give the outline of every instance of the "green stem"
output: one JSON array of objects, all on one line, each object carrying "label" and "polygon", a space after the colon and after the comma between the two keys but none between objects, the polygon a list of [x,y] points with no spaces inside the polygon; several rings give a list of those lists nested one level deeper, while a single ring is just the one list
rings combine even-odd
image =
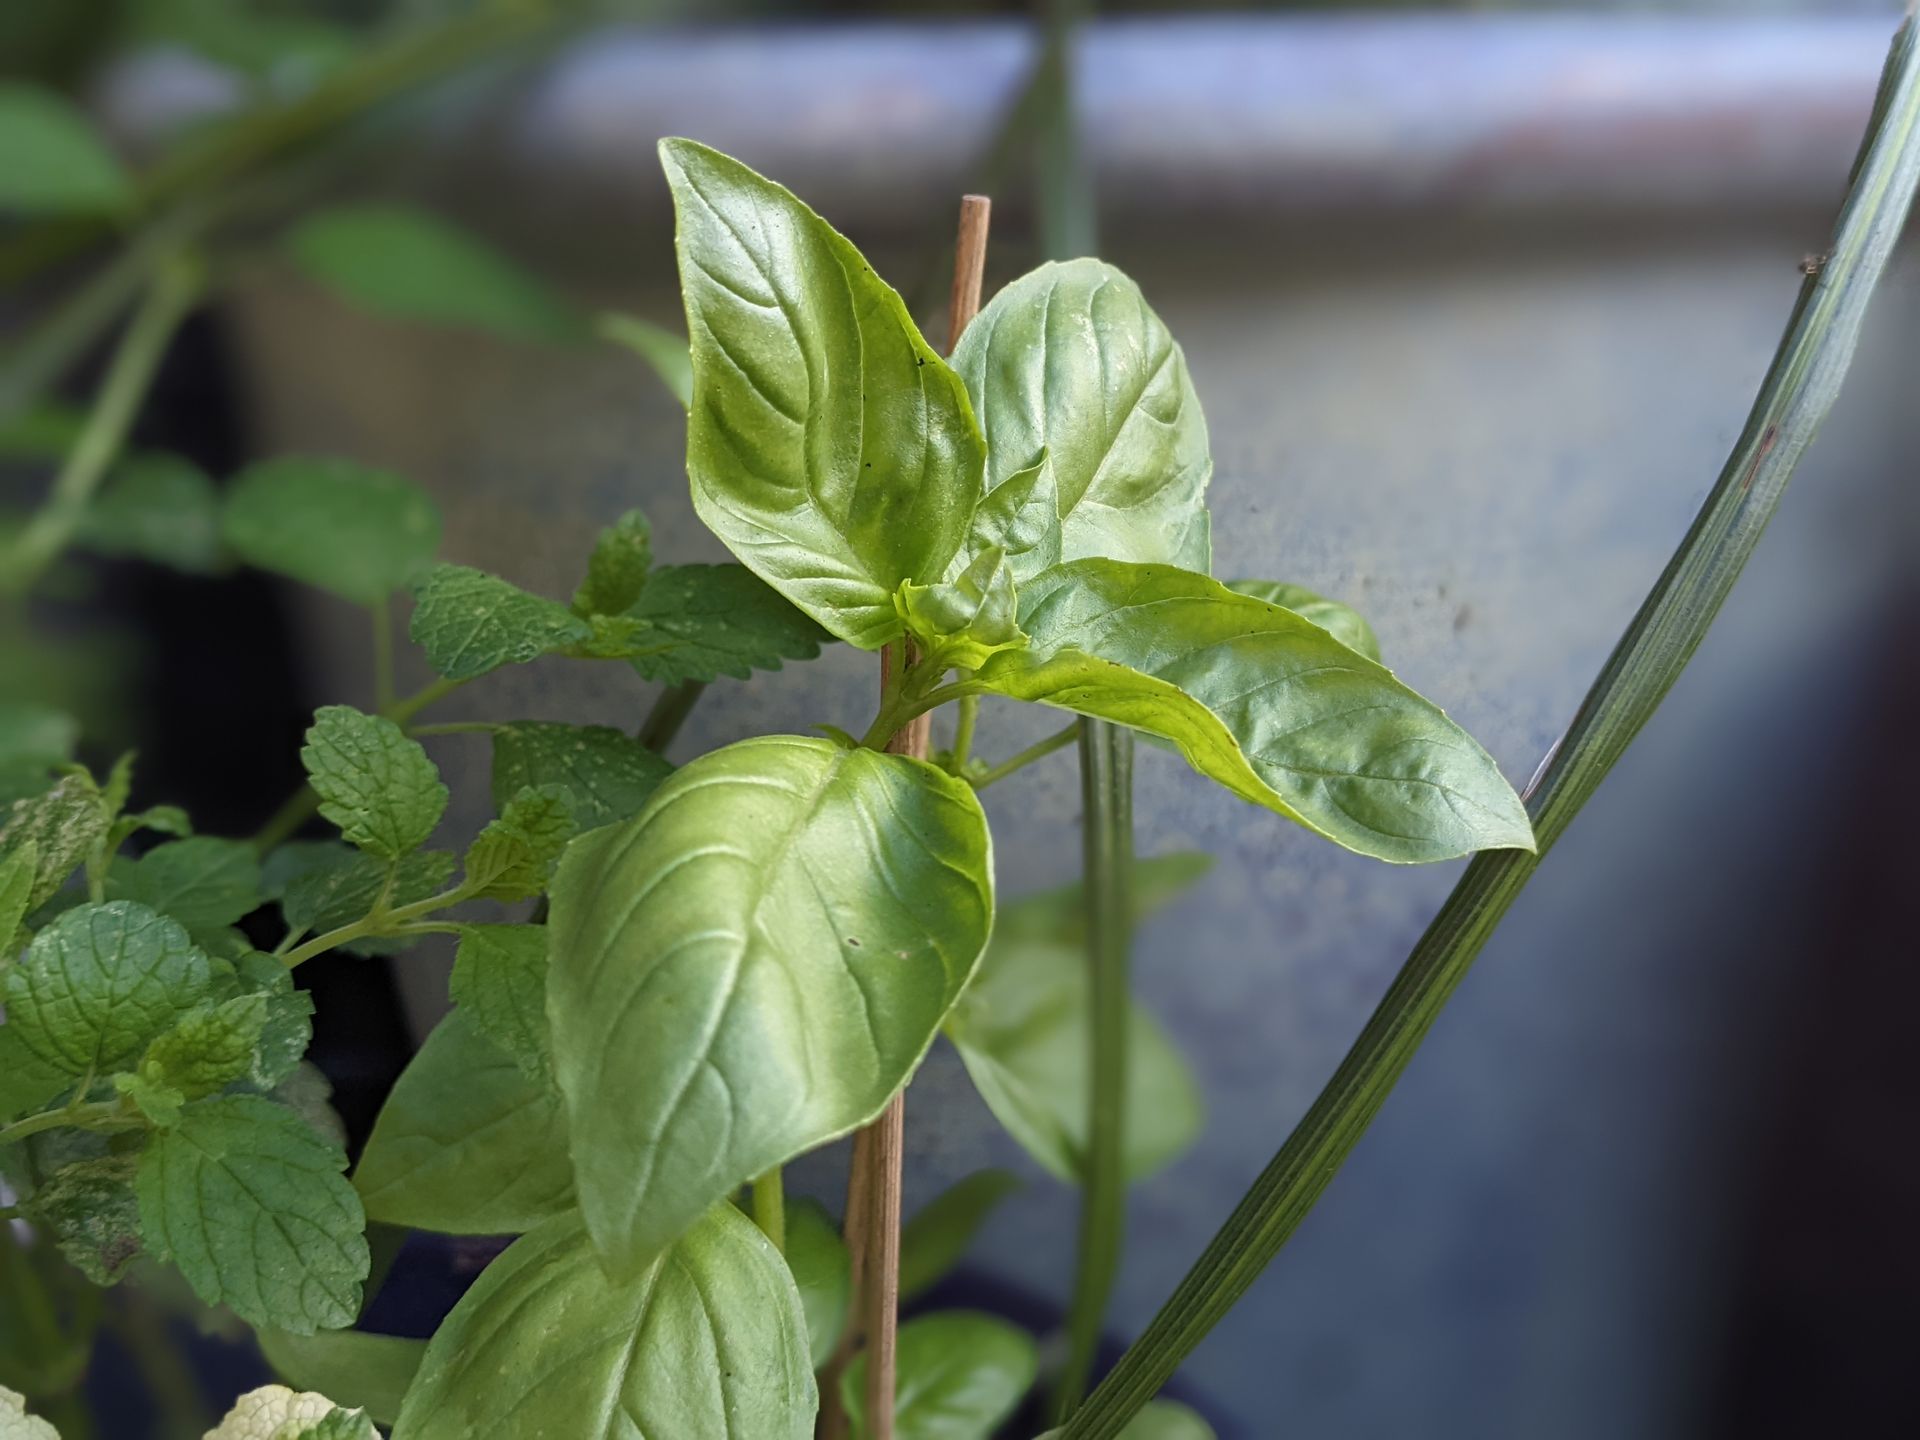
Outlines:
[{"label": "green stem", "polygon": [[389,597],[383,596],[370,607],[372,630],[372,654],[376,710],[385,714],[396,706],[394,651],[392,628],[392,609]]},{"label": "green stem", "polygon": [[176,331],[201,296],[205,280],[204,267],[193,257],[176,253],[161,265],[146,296],[121,339],[100,392],[84,428],[56,478],[48,499],[18,535],[10,554],[0,561],[0,590],[23,596],[65,549],[101,482],[121,451],[130,428]]},{"label": "green stem", "polygon": [[706,688],[705,682],[691,681],[668,688],[655,700],[635,737],[641,745],[656,754],[663,755],[697,704]]},{"label": "green stem", "polygon": [[442,678],[429,684],[413,694],[382,709],[381,714],[405,729],[416,714],[450,695],[468,683],[467,679],[446,679]]},{"label": "green stem", "polygon": [[383,900],[366,916],[318,936],[285,952],[282,959],[289,970],[327,951],[361,938],[419,932],[424,934],[445,928],[437,925],[417,925],[413,924],[438,910],[447,908],[470,897],[463,884],[411,904],[390,909],[386,908]]},{"label": "green stem", "polygon": [[109,1101],[66,1106],[26,1117],[0,1128],[0,1146],[11,1144],[48,1130],[64,1127],[94,1130],[133,1128],[137,1122],[131,1121],[119,1103]]},{"label": "green stem", "polygon": [[1061,1422],[1071,1415],[1086,1391],[1121,1257],[1124,1235],[1127,1180],[1124,1159],[1131,912],[1129,889],[1132,860],[1132,733],[1104,722],[1090,722],[1081,727],[1080,750],[1083,807],[1084,895],[1090,977],[1090,1076],[1087,1170],[1083,1180],[1075,1285],[1068,1317],[1068,1356],[1055,1386],[1055,1414]]},{"label": "green stem", "polygon": [[774,1246],[784,1254],[786,1249],[786,1231],[783,1168],[775,1166],[752,1182],[752,1207],[754,1220]]},{"label": "green stem", "polygon": [[964,774],[965,767],[970,757],[977,724],[979,697],[975,695],[966,695],[959,700],[955,736],[952,748],[953,770],[955,774]]},{"label": "green stem", "polygon": [[[1795,467],[1839,394],[1869,303],[1920,183],[1920,56],[1911,19],[1895,38],[1882,87],[1826,261],[1809,275],[1741,438],[1683,541],[1634,618],[1530,791],[1529,804],[1541,858],[1554,845],[1676,681],[1726,599],[1776,509]],[[1271,1262],[1356,1145],[1468,968],[1541,862],[1522,851],[1498,851],[1476,856],[1329,1083],[1144,1333],[1066,1427],[1066,1440],[1111,1440]]]},{"label": "green stem", "polygon": [[1007,760],[989,769],[971,781],[976,790],[984,788],[1072,743],[1082,735],[1083,722],[1076,720]]}]

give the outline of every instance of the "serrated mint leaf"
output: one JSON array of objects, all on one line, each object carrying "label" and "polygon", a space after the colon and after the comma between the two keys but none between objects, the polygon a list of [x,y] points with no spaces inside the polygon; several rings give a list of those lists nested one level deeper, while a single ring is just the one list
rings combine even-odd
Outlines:
[{"label": "serrated mint leaf", "polygon": [[0,169],[0,210],[29,215],[80,214],[122,210],[133,202],[132,184],[120,164],[96,133],[85,115],[56,92],[36,84],[0,83],[0,153],[7,157]]},{"label": "serrated mint leaf", "polygon": [[[893,1434],[900,1440],[970,1440],[995,1434],[1032,1387],[1038,1368],[1038,1349],[1029,1333],[990,1315],[966,1311],[946,1311],[918,1317],[900,1326],[897,1338],[897,1383]],[[863,1440],[872,1433],[865,1424],[864,1393],[867,1357],[863,1352],[840,1375],[843,1402],[855,1440]]]},{"label": "serrated mint leaf", "polygon": [[35,876],[29,891],[29,913],[46,903],[106,838],[113,818],[101,791],[89,775],[75,771],[44,792],[14,801],[0,816],[0,859],[32,843],[37,854]]},{"label": "serrated mint leaf", "polygon": [[352,1324],[369,1264],[360,1199],[342,1176],[346,1156],[319,1137],[291,1110],[260,1097],[230,1094],[189,1104],[175,1128],[152,1135],[140,1161],[137,1183],[143,1238],[155,1257],[173,1262],[204,1302],[227,1305],[248,1322],[305,1334]]},{"label": "serrated mint leaf", "polygon": [[591,626],[564,606],[521,589],[500,578],[469,567],[443,564],[433,568],[417,585],[410,633],[437,673],[449,679],[470,679],[506,664],[522,663],[591,639]]},{"label": "serrated mint leaf", "polygon": [[1291,610],[1326,630],[1346,646],[1379,663],[1382,657],[1377,639],[1369,623],[1355,610],[1339,602],[1329,600],[1301,586],[1280,582],[1253,580],[1225,581],[1228,589]]},{"label": "serrated mint leaf", "polygon": [[502,808],[524,788],[558,787],[578,830],[592,829],[635,814],[674,767],[624,732],[605,726],[577,726],[535,721],[516,721],[496,727],[493,734],[492,795],[496,808]]},{"label": "serrated mint leaf", "polygon": [[246,842],[203,836],[163,843],[136,860],[115,858],[107,878],[107,898],[134,900],[170,917],[191,931],[214,930],[234,923],[261,905],[260,866],[255,849]]},{"label": "serrated mint leaf", "polygon": [[545,1012],[548,935],[545,925],[471,925],[463,926],[450,981],[450,995],[480,1033],[514,1058],[531,1078],[544,1081],[551,1071],[551,1055]]},{"label": "serrated mint leaf", "polygon": [[638,602],[652,564],[650,527],[643,511],[629,510],[612,526],[601,529],[589,562],[587,575],[572,599],[574,613],[584,616],[596,614],[616,615]]},{"label": "serrated mint leaf", "polygon": [[626,314],[607,312],[597,317],[594,329],[602,338],[631,350],[645,360],[684,408],[691,406],[693,384],[692,365],[688,342],[682,337],[654,324]]},{"label": "serrated mint leaf", "polygon": [[553,867],[576,829],[561,789],[556,786],[523,789],[507,804],[500,817],[484,827],[466,852],[462,888],[470,897],[509,900],[529,898],[544,891]]},{"label": "serrated mint leaf", "polygon": [[818,1400],[799,1297],[778,1252],[750,1221],[725,1203],[716,1205],[629,1284],[609,1280],[576,1214],[558,1217],[517,1241],[482,1274],[435,1333],[394,1432],[408,1440],[466,1440],[499,1429],[500,1416],[530,1417],[515,1433],[537,1434],[543,1427],[572,1440],[811,1440]]},{"label": "serrated mint leaf", "polygon": [[317,711],[300,756],[321,803],[319,812],[338,827],[346,840],[372,855],[393,861],[420,847],[440,821],[449,793],[423,747],[406,736],[393,721],[342,706],[327,706]]},{"label": "serrated mint leaf", "polygon": [[207,997],[212,980],[212,961],[190,941],[183,927],[144,906],[123,900],[70,909],[37,935],[24,956],[9,969],[0,984],[6,999],[8,1025],[34,1055],[68,1075],[105,1077],[134,1063],[152,1039]]},{"label": "serrated mint leaf", "polygon": [[52,1423],[28,1413],[24,1396],[12,1390],[0,1385],[0,1440],[62,1440]]},{"label": "serrated mint leaf", "polygon": [[28,912],[32,890],[37,871],[38,850],[34,842],[26,841],[0,861],[0,972],[11,961],[16,949],[16,938]]},{"label": "serrated mint leaf", "polygon": [[292,974],[279,958],[245,947],[232,960],[233,977],[225,982],[216,977],[216,991],[228,1000],[255,996],[265,1005],[265,1017],[244,1077],[261,1090],[271,1092],[293,1075],[310,1044],[314,1006],[311,995],[295,986]]},{"label": "serrated mint leaf", "polygon": [[994,548],[1004,551],[1016,585],[1060,562],[1061,553],[1061,525],[1056,484],[1044,450],[1033,465],[1009,475],[983,498],[974,511],[964,545],[950,564],[947,579],[956,579],[978,555]]},{"label": "serrated mint leaf", "polygon": [[150,452],[121,460],[102,489],[82,513],[74,535],[76,545],[98,554],[150,560],[193,575],[219,571],[226,554],[221,539],[221,508],[217,488],[204,472],[182,457]]},{"label": "serrated mint leaf", "polygon": [[115,1154],[64,1165],[47,1178],[21,1206],[22,1215],[51,1236],[62,1254],[96,1285],[109,1286],[117,1282],[141,1250],[134,1180],[139,1156]]},{"label": "serrated mint leaf", "polygon": [[74,1085],[75,1077],[41,1058],[28,1048],[17,1027],[11,1024],[0,1024],[0,1123],[44,1108]]},{"label": "serrated mint leaf", "polygon": [[345,1124],[330,1102],[334,1092],[331,1083],[317,1066],[302,1060],[284,1080],[273,1089],[270,1098],[286,1107],[310,1129],[327,1143],[344,1150],[348,1140]]},{"label": "serrated mint leaf", "polygon": [[480,1034],[466,1009],[459,1007],[435,1028],[398,1080],[383,1107],[353,1177],[373,1220],[453,1234],[518,1234],[574,1207],[573,1173],[561,1100],[548,1081],[532,1079],[514,1058]]},{"label": "serrated mint leaf", "polygon": [[425,210],[406,206],[365,204],[322,209],[294,227],[286,244],[303,271],[359,308],[378,315],[491,332],[512,338],[559,341],[583,337],[585,321],[537,278],[468,231]]},{"label": "serrated mint leaf", "polygon": [[[457,868],[455,857],[443,851],[417,851],[393,863],[339,845],[332,860],[297,873],[288,882],[282,902],[283,915],[290,929],[320,935],[367,917],[386,885],[390,872],[393,878],[388,898],[390,907],[411,904],[443,891]],[[363,937],[342,948],[356,954],[371,955],[396,953],[416,942],[416,936]]]},{"label": "serrated mint leaf", "polygon": [[149,1045],[136,1072],[150,1083],[176,1089],[185,1100],[200,1099],[236,1080],[255,1076],[259,1046],[271,1014],[269,996],[256,992],[195,1008]]},{"label": "serrated mint leaf", "polygon": [[954,581],[924,587],[905,582],[895,601],[908,632],[917,641],[927,662],[942,671],[951,668],[976,669],[997,651],[1023,646],[1028,639],[1016,623],[1018,606],[1012,571],[1002,550],[992,548],[982,551]]},{"label": "serrated mint leaf", "polygon": [[371,1419],[362,1412],[343,1410],[325,1395],[311,1392],[296,1392],[284,1386],[270,1384],[241,1396],[215,1429],[208,1432],[203,1440],[379,1440]]},{"label": "serrated mint leaf", "polygon": [[440,513],[426,495],[402,477],[340,460],[292,457],[258,463],[246,469],[231,483],[222,520],[222,536],[238,557],[249,564],[298,580],[360,604],[375,604],[409,583],[431,563],[441,537]]},{"label": "serrated mint leaf", "polygon": [[304,875],[333,871],[360,854],[342,841],[332,839],[288,840],[265,855],[261,865],[261,889],[263,901],[282,902],[290,887]]},{"label": "serrated mint leaf", "polygon": [[633,667],[646,679],[668,685],[713,680],[722,675],[745,680],[754,669],[779,670],[783,660],[815,658],[827,633],[745,567],[736,565],[687,565],[658,568],[651,573],[639,601],[622,617],[646,622],[646,630],[633,641]]},{"label": "serrated mint leaf", "polygon": [[177,1125],[187,1097],[177,1088],[160,1082],[151,1076],[136,1071],[115,1075],[111,1082],[116,1092],[130,1100],[152,1125],[164,1130]]},{"label": "serrated mint leaf", "polygon": [[941,578],[960,544],[983,485],[985,448],[961,379],[919,334],[902,301],[849,242],[789,192],[715,150],[671,138],[660,149],[677,210],[676,246],[691,338],[693,385],[687,453],[696,512],[734,554],[829,630],[864,649],[879,648],[901,632],[891,598],[903,580],[927,585]]}]

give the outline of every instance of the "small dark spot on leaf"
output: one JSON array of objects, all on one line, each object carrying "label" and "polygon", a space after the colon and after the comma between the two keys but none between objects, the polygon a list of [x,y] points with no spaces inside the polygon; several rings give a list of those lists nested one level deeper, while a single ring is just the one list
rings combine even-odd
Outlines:
[{"label": "small dark spot on leaf", "polygon": [[851,948],[860,948],[860,943],[857,938],[852,937],[848,937],[845,943]]}]

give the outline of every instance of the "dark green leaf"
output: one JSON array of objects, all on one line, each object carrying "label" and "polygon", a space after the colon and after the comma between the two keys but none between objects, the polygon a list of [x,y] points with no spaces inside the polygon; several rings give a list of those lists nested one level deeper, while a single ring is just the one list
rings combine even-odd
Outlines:
[{"label": "dark green leaf", "polygon": [[98,787],[89,775],[77,772],[66,775],[54,786],[44,792],[14,801],[0,816],[0,859],[32,844],[36,853],[36,871],[28,902],[29,913],[47,902],[105,839],[113,818]]},{"label": "dark green leaf", "polygon": [[651,573],[639,601],[621,618],[640,622],[623,651],[643,678],[669,685],[712,680],[721,675],[745,680],[753,669],[780,670],[783,658],[810,659],[817,655],[826,636],[819,626],[744,567],[735,565],[689,565],[659,568]]},{"label": "dark green leaf", "polygon": [[223,560],[220,503],[216,488],[205,472],[179,456],[158,453],[135,455],[121,462],[103,489],[83,513],[74,535],[75,543],[98,554],[148,559],[187,573],[204,574],[218,571]]},{"label": "dark green leaf", "polygon": [[430,498],[401,477],[341,460],[293,457],[253,464],[233,481],[222,520],[223,538],[246,563],[310,584],[357,603],[374,604],[407,585],[430,565],[441,538],[441,517]]},{"label": "dark green leaf", "polygon": [[640,355],[685,408],[690,408],[693,394],[693,371],[688,341],[662,327],[629,315],[609,312],[598,316],[595,327],[599,335]]},{"label": "dark green leaf", "polygon": [[970,787],[927,764],[815,738],[769,737],[728,746],[679,769],[635,820],[584,835],[567,850],[552,890],[549,998],[557,1079],[567,1099],[582,1207],[614,1273],[633,1275],[712,1203],[768,1168],[872,1118],[910,1075],[975,964],[990,924],[992,891],[986,823]]},{"label": "dark green leaf", "polygon": [[992,445],[986,476],[989,493],[1046,454],[1057,490],[1064,560],[1092,557],[1175,564],[1204,573],[1210,550],[1204,495],[1211,473],[1206,426],[1180,349],[1129,278],[1102,261],[1083,259],[1041,266],[998,292],[961,337],[953,358]]},{"label": "dark green leaf", "polygon": [[154,1133],[141,1157],[137,1187],[145,1246],[158,1258],[172,1261],[204,1302],[227,1305],[251,1324],[281,1328],[300,1335],[352,1324],[369,1263],[361,1201],[344,1179],[345,1157],[288,1109],[257,1096],[230,1095],[189,1104],[175,1129]]},{"label": "dark green leaf", "polygon": [[1006,1171],[989,1169],[970,1174],[920,1209],[903,1227],[900,1242],[899,1292],[903,1301],[921,1293],[946,1276],[957,1265],[991,1211],[1007,1196],[1021,1187],[1019,1179]]},{"label": "dark green leaf", "polygon": [[61,1253],[96,1285],[114,1285],[141,1251],[137,1202],[133,1185],[138,1155],[115,1155],[68,1164],[51,1175],[21,1207],[23,1216],[52,1236]]},{"label": "dark green leaf", "polygon": [[981,690],[1059,706],[1173,740],[1194,768],[1238,794],[1359,853],[1399,863],[1434,861],[1484,849],[1533,847],[1525,810],[1490,756],[1438,708],[1313,623],[1287,609],[1234,593],[1208,578],[1169,567],[1086,559],[1037,576],[1022,595],[1021,623],[1031,637],[1031,649],[1000,652],[975,681]]},{"label": "dark green leaf", "polygon": [[28,840],[0,861],[0,970],[4,970],[24,937],[16,940],[29,908],[30,897],[38,866],[37,845]]},{"label": "dark green leaf", "polygon": [[564,792],[557,786],[523,789],[507,804],[499,818],[484,827],[467,851],[462,889],[469,897],[505,900],[527,899],[544,891],[553,867],[575,830]]},{"label": "dark green leaf", "polygon": [[[949,1311],[915,1318],[898,1329],[895,1440],[988,1440],[1017,1407],[1036,1379],[1038,1359],[1035,1343],[1027,1333],[993,1316],[967,1311]],[[841,1375],[843,1402],[857,1440],[869,1434],[863,1417],[866,1356],[862,1353]]]},{"label": "dark green leaf", "polygon": [[156,847],[137,860],[116,859],[108,873],[107,898],[137,901],[172,918],[190,931],[213,930],[236,922],[262,904],[259,862],[254,848],[245,842],[203,836],[169,842]]},{"label": "dark green leaf", "polygon": [[133,195],[129,178],[82,113],[55,92],[34,84],[0,83],[0,152],[7,160],[0,168],[0,210],[35,215],[115,211],[129,206]]},{"label": "dark green leaf", "polygon": [[643,511],[629,510],[614,525],[601,530],[589,561],[587,576],[574,595],[571,608],[579,615],[616,615],[638,602],[652,564],[650,528]]},{"label": "dark green leaf", "polygon": [[1368,622],[1357,612],[1345,605],[1325,598],[1300,586],[1281,582],[1253,580],[1226,581],[1229,589],[1291,610],[1325,629],[1344,644],[1378,663],[1382,658],[1377,638]]},{"label": "dark green leaf", "polygon": [[517,1061],[529,1077],[544,1084],[552,1069],[545,1010],[548,935],[544,925],[463,925],[450,982],[450,995],[478,1032]]},{"label": "dark green leaf", "polygon": [[590,829],[635,815],[674,767],[622,731],[603,726],[577,726],[535,721],[518,721],[496,727],[493,740],[492,795],[498,809],[524,788],[558,786],[578,829]]},{"label": "dark green leaf", "polygon": [[438,1025],[397,1082],[381,1112],[353,1177],[373,1220],[454,1234],[499,1234],[523,1232],[573,1207],[573,1176],[567,1153],[566,1123],[559,1099],[548,1083],[531,1079],[511,1056],[480,1035],[465,1010],[456,1010]]},{"label": "dark green leaf", "polygon": [[789,1202],[786,1209],[785,1257],[800,1296],[807,1325],[811,1362],[816,1371],[830,1358],[842,1334],[850,1301],[850,1257],[839,1231],[819,1202],[803,1197]]},{"label": "dark green leaf", "polygon": [[811,1440],[817,1403],[800,1300],[778,1253],[754,1225],[727,1204],[717,1205],[629,1283],[610,1282],[576,1215],[559,1217],[521,1239],[489,1266],[435,1334],[395,1430],[396,1440],[528,1440],[562,1433],[570,1440]]},{"label": "dark green leaf", "polygon": [[442,818],[449,794],[423,747],[406,736],[393,721],[342,706],[326,706],[317,711],[300,756],[314,790],[321,798],[320,813],[339,828],[345,838],[368,854],[394,861],[422,845]]},{"label": "dark green leaf", "polygon": [[891,598],[901,582],[934,583],[958,549],[982,486],[984,447],[960,379],[920,336],[899,296],[878,277],[853,246],[786,190],[713,150],[681,139],[660,146],[678,215],[677,246],[690,329],[693,372],[688,458],[696,511],[739,558],[834,634],[866,649],[877,648],[901,632]]},{"label": "dark green leaf", "polygon": [[299,1337],[271,1328],[256,1332],[261,1351],[276,1373],[293,1387],[326,1395],[342,1406],[364,1409],[376,1422],[390,1425],[398,1416],[404,1396],[424,1357],[427,1341],[356,1330],[335,1330]]},{"label": "dark green leaf", "polygon": [[306,273],[362,309],[381,315],[490,332],[522,340],[567,341],[584,335],[584,320],[530,273],[469,232],[421,209],[389,205],[354,205],[322,210],[298,224],[287,239],[290,251]]},{"label": "dark green leaf", "polygon": [[442,564],[434,567],[417,586],[410,633],[437,673],[450,679],[470,679],[506,664],[523,663],[589,640],[592,627],[559,603],[528,593],[497,577],[469,567]]}]

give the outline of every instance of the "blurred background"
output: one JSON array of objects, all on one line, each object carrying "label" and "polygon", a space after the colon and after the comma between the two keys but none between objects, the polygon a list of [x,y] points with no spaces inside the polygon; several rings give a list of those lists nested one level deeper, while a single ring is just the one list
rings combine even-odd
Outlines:
[{"label": "blurred background", "polygon": [[[402,199],[463,223],[570,300],[680,328],[658,136],[696,136],[788,184],[861,245],[939,338],[957,196],[995,196],[988,289],[1049,255],[1097,251],[1135,276],[1186,351],[1213,435],[1215,574],[1297,581],[1367,614],[1391,666],[1477,734],[1520,784],[1542,759],[1704,495],[1733,441],[1842,190],[1900,0],[1709,0],[1668,4],[757,4],[485,5],[444,0],[8,0],[0,9],[0,68],[74,97],[129,163],[162,167],[206,136],[271,128],[316,93],[352,99],[248,169],[234,266],[173,343],[134,437],[187,458],[216,484],[246,461],[289,451],[344,455],[413,477],[447,512],[445,557],[564,595],[596,528],[639,505],[671,560],[723,558],[690,511],[679,406],[630,352],[383,319],[314,285],[273,241],[290,215],[344,198]],[[1884,285],[1848,389],[1746,578],[1680,687],[1524,895],[1321,1208],[1181,1376],[1223,1436],[1499,1440],[1920,1434],[1919,1055],[1906,1032],[1920,996],[1910,910],[1920,784],[1909,732],[1920,693],[1920,487],[1915,486],[1920,268],[1906,255]],[[1458,872],[1392,869],[1342,854],[1143,749],[1137,803],[1141,852],[1210,851],[1212,873],[1140,932],[1136,984],[1200,1076],[1210,1117],[1198,1145],[1135,1192],[1115,1338],[1139,1330],[1323,1083]],[[204,831],[249,834],[299,780],[297,740],[315,704],[369,699],[363,617],[250,571],[198,574],[99,556],[77,562],[1,659],[0,698],[51,698],[84,718],[92,756],[138,745],[143,788],[190,806]],[[1077,1202],[1001,1135],[949,1050],[935,1049],[910,1102],[908,1207],[983,1163],[1027,1176],[976,1249],[966,1283],[1026,1315],[1054,1314],[1068,1292]],[[445,954],[316,963],[318,1059],[355,1140],[444,1000]],[[758,731],[867,723],[871,658],[836,646],[818,661],[712,689],[677,742],[676,759]],[[18,356],[115,252],[81,226],[0,231],[0,323]],[[496,673],[445,713],[635,725],[652,697],[636,677],[546,661]],[[988,793],[1007,893],[1066,882],[1076,873],[1078,784],[1064,754],[1014,803]],[[434,744],[468,828],[483,820],[484,758],[451,738]],[[33,505],[52,471],[13,427],[0,504]],[[97,384],[105,345],[81,336],[57,390],[77,403]],[[989,753],[1012,753],[1049,726],[1010,710],[984,716]],[[434,61],[374,94],[375,62],[410,44]],[[837,1206],[837,1161],[796,1169]]]}]

